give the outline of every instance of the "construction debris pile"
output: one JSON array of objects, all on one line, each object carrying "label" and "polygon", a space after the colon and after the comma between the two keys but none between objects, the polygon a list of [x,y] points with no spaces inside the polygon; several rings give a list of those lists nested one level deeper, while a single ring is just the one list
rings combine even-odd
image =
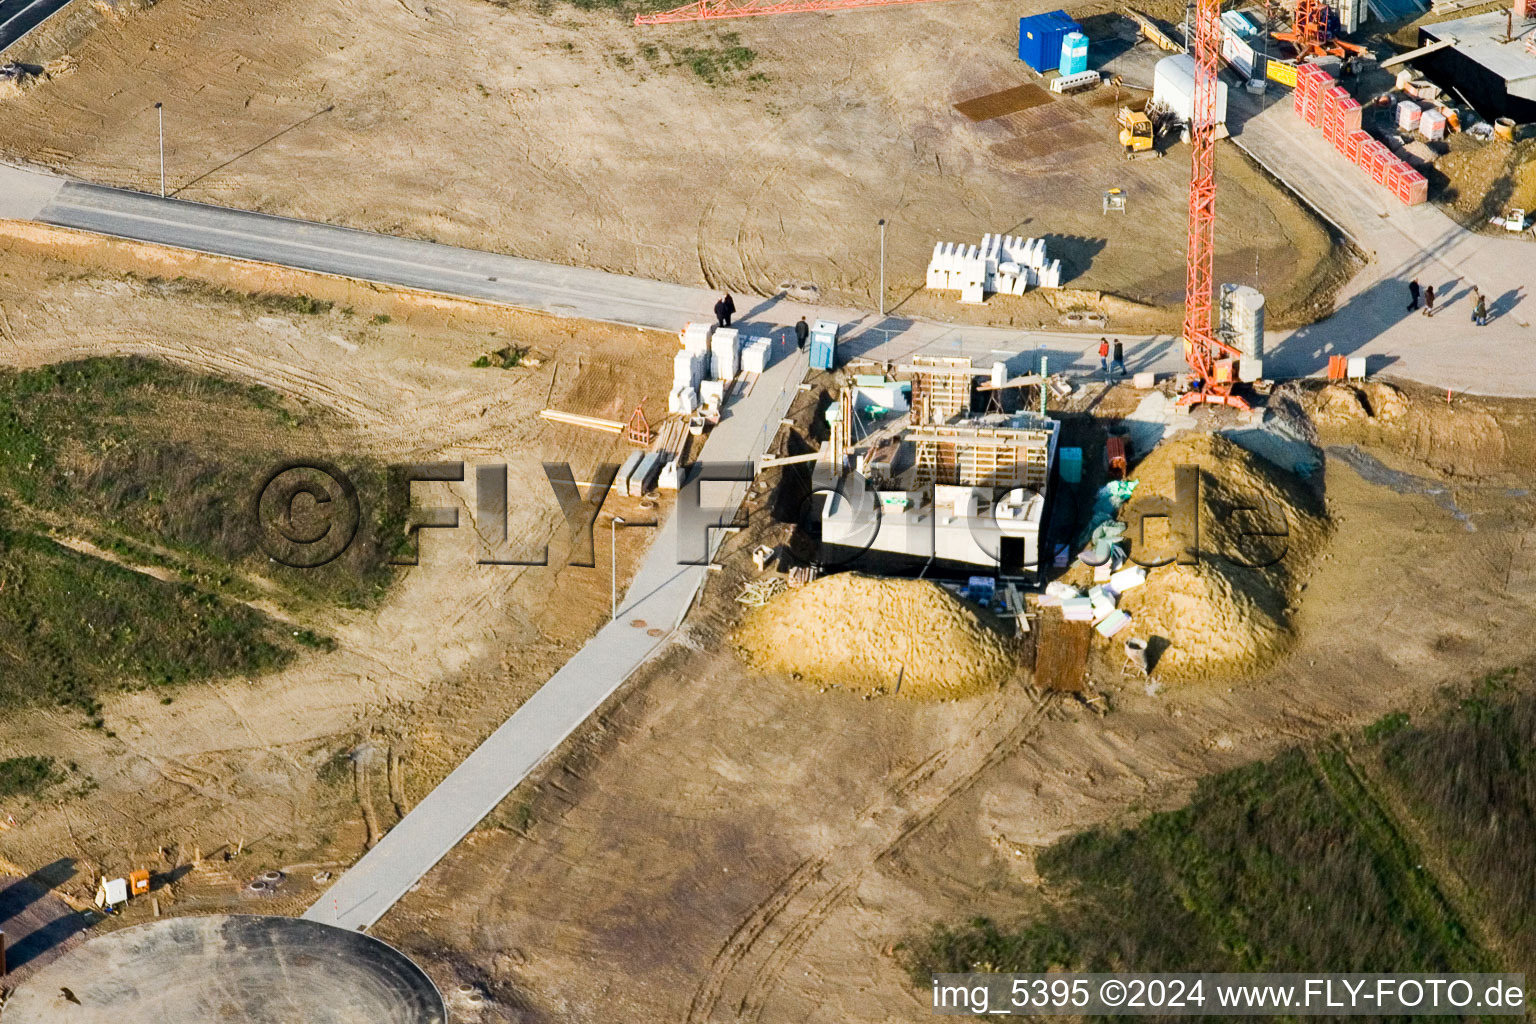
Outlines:
[{"label": "construction debris pile", "polygon": [[735,636],[744,660],[759,671],[792,675],[818,686],[837,686],[863,693],[886,693],[917,700],[940,700],[967,696],[999,685],[1012,674],[1018,659],[999,627],[974,607],[931,581],[879,578],[856,573],[838,573],[780,594],[750,612]]},{"label": "construction debris pile", "polygon": [[[1158,677],[1171,681],[1230,676],[1255,671],[1274,660],[1292,640],[1292,616],[1306,570],[1326,539],[1328,526],[1321,500],[1302,482],[1222,436],[1204,433],[1163,442],[1137,468],[1138,490],[1119,512],[1134,545],[1141,524],[1148,532],[1141,560],[1156,561],[1180,548],[1195,552],[1194,564],[1171,564],[1150,569],[1145,584],[1125,593],[1119,608],[1133,618],[1138,636],[1164,638],[1169,644],[1156,663]],[[1176,492],[1174,473],[1179,464],[1200,467],[1197,536],[1168,536],[1176,519],[1152,519],[1168,511],[1163,506]],[[1284,531],[1280,538],[1255,535]],[[1164,540],[1158,543],[1158,523]]]},{"label": "construction debris pile", "polygon": [[927,271],[926,287],[931,290],[958,290],[961,302],[980,303],[991,293],[1022,295],[1031,287],[1061,288],[1062,268],[1060,259],[1049,257],[1044,239],[986,234],[979,247],[962,243],[936,243]]}]

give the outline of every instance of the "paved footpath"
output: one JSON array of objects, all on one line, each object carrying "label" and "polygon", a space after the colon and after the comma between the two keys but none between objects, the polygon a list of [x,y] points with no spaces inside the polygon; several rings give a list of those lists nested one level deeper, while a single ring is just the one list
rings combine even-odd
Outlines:
[{"label": "paved footpath", "polygon": [[[303,917],[355,930],[372,925],[581,724],[604,703],[641,664],[668,641],[668,636],[682,621],[706,578],[707,567],[679,564],[681,514],[667,516],[627,590],[614,621],[599,631],[590,641],[315,902]],[[750,462],[765,453],[807,370],[805,354],[780,342],[781,359],[756,381],[749,393],[730,402],[702,448],[701,462]],[[698,489],[701,506],[718,502],[732,510],[715,521],[729,522],[748,485],[704,484]],[[711,554],[723,538],[723,531],[711,530]],[[650,628],[663,630],[663,636],[648,636]],[[730,495],[724,498],[711,492],[717,487]]]}]

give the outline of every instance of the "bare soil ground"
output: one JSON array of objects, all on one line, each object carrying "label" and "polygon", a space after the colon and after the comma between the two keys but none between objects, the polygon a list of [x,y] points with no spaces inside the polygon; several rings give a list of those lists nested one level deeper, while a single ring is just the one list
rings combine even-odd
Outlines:
[{"label": "bare soil ground", "polygon": [[[106,731],[83,729],[79,711],[45,709],[8,713],[0,724],[0,753],[46,754],[71,767],[71,784],[34,799],[3,802],[18,824],[0,833],[0,855],[28,870],[62,860],[73,878],[62,890],[89,900],[94,874],[145,866],[155,872],[156,896],[169,911],[206,908],[297,909],[313,898],[313,875],[351,862],[564,661],[608,615],[607,550],[599,540],[599,568],[568,567],[566,530],[539,461],[569,461],[579,481],[600,461],[621,461],[628,447],[613,435],[547,423],[536,415],[544,406],[621,419],[636,402],[657,410],[676,339],[662,334],[370,289],[345,282],[12,225],[0,233],[0,359],[23,367],[88,355],[143,354],[272,389],[296,401],[332,410],[350,423],[346,443],[387,461],[466,460],[466,485],[417,485],[421,498],[460,508],[464,529],[425,535],[420,566],[406,571],[376,611],[334,610],[315,626],[336,639],[335,651],[310,653],[277,674],[183,687],[165,704],[161,692],[125,693],[105,700]],[[476,566],[474,464],[504,461],[510,466],[510,537],[549,546],[550,567]],[[510,344],[526,347],[539,364],[510,369],[470,367],[478,356]],[[274,867],[288,873],[276,895],[250,903],[238,898],[249,878]],[[201,423],[182,417],[165,428],[188,441],[242,429],[239,423]],[[318,312],[297,312],[250,293],[307,293]],[[620,539],[620,574],[630,573],[646,539],[629,530]],[[638,499],[609,498],[608,510],[639,516]],[[149,915],[148,901],[139,900],[128,920]]]},{"label": "bare soil ground", "polygon": [[[83,7],[76,22],[25,40],[15,57],[41,64],[68,51],[63,72],[6,101],[0,154],[94,181],[148,190],[158,189],[155,100],[165,102],[167,182],[176,196],[653,277],[772,294],[788,283],[825,299],[871,307],[878,277],[877,219],[888,219],[887,306],[901,312],[1034,325],[1057,322],[1061,312],[1039,296],[969,310],[919,291],[936,241],[978,242],[986,231],[1044,237],[1068,267],[1069,303],[1106,307],[1100,292],[1134,301],[1106,304],[1117,329],[1163,329],[1175,320],[1133,303],[1167,306],[1182,300],[1189,150],[1176,146],[1167,159],[1126,163],[1117,142],[1111,88],[974,123],[952,106],[1034,78],[1016,58],[1017,17],[1030,10],[961,3],[640,29],[615,10],[469,0],[415,0],[364,9],[349,0],[283,1],[255,8],[232,1],[161,0],[144,12],[108,17]],[[1229,147],[1222,147],[1218,274],[1261,286],[1274,324],[1318,316],[1317,293],[1332,294],[1338,257],[1318,221]],[[1104,216],[1101,193],[1114,186],[1129,193],[1128,214]],[[1083,18],[1115,9],[1101,2],[1076,9]]]},{"label": "bare soil ground", "polygon": [[[1536,645],[1522,624],[1536,606],[1536,518],[1529,499],[1533,423],[1530,403],[1460,399],[1447,410],[1443,397],[1410,388],[1391,422],[1362,413],[1317,418],[1321,446],[1359,445],[1387,466],[1442,492],[1373,483],[1339,459],[1329,458],[1322,481],[1334,533],[1307,573],[1296,613],[1299,641],[1286,658],[1253,680],[1156,687],[1123,672],[1123,659],[1100,641],[1091,664],[1094,683],[1113,709],[1104,717],[1065,697],[1044,698],[1019,685],[965,700],[924,706],[752,675],[727,650],[737,585],[753,576],[747,552],[775,528],[748,528],[729,548],[685,640],[631,684],[592,730],[533,786],[517,793],[516,826],[478,831],[377,926],[377,932],[433,964],[440,977],[478,986],[490,995],[481,1020],[878,1021],[927,1019],[931,1012],[905,975],[892,944],[934,923],[982,913],[1006,920],[1036,884],[1032,858],[1042,845],[1083,827],[1181,803],[1199,777],[1394,711],[1428,707],[1442,683],[1532,658]],[[1305,407],[1318,412],[1329,399],[1308,393]]]}]

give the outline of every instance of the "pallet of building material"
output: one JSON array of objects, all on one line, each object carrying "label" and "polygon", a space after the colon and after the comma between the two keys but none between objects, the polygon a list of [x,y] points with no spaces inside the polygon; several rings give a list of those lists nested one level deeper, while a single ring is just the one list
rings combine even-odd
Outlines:
[{"label": "pallet of building material", "polygon": [[682,443],[687,433],[687,425],[685,420],[680,418],[670,418],[661,424],[652,443],[652,450],[660,451],[676,455],[679,451]]},{"label": "pallet of building material", "polygon": [[802,587],[816,579],[817,575],[815,567],[805,566],[797,566],[789,570],[788,579],[789,585],[793,587]]},{"label": "pallet of building material", "polygon": [[1152,22],[1150,18],[1131,8],[1127,7],[1123,10],[1133,20],[1137,23],[1140,34],[1162,50],[1173,53],[1185,53],[1185,47],[1166,34]]},{"label": "pallet of building material", "polygon": [[1066,94],[1097,87],[1103,82],[1099,71],[1089,70],[1074,74],[1061,76],[1051,81],[1050,86],[1052,91],[1061,94]]},{"label": "pallet of building material", "polygon": [[768,603],[771,599],[787,589],[787,585],[781,577],[774,576],[744,584],[735,601],[750,607],[760,607]]},{"label": "pallet of building material", "polygon": [[600,430],[617,434],[624,432],[626,425],[620,422],[550,409],[543,409],[539,415],[549,421],[591,429]]}]

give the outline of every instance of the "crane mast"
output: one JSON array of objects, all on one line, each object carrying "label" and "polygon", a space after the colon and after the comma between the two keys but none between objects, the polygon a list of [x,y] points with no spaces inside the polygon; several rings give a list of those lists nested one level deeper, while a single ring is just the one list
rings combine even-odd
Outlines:
[{"label": "crane mast", "polygon": [[1191,405],[1203,402],[1223,403],[1246,409],[1248,404],[1232,393],[1235,363],[1217,367],[1218,360],[1239,355],[1238,351],[1219,339],[1215,322],[1213,265],[1216,186],[1215,175],[1215,133],[1218,117],[1218,65],[1220,0],[1196,0],[1193,48],[1195,78],[1191,127],[1192,169],[1189,196],[1186,307],[1183,330],[1185,357],[1200,386],[1180,397],[1180,404]]}]

